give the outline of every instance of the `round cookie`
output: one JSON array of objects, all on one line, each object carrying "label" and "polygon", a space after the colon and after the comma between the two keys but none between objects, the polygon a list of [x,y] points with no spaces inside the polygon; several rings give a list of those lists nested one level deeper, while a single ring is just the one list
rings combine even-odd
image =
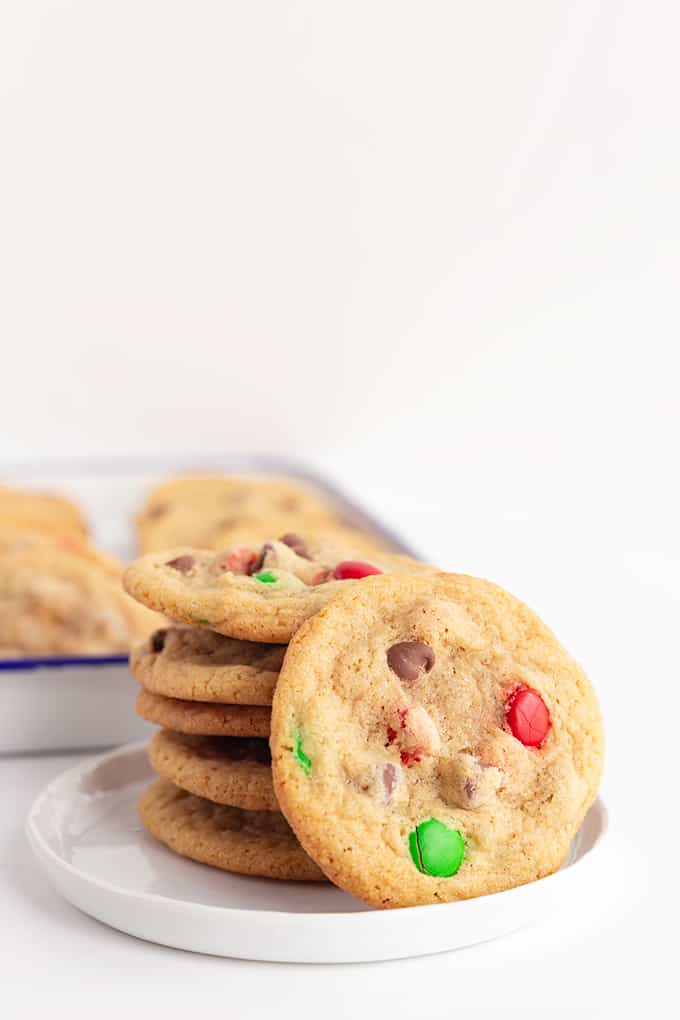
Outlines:
[{"label": "round cookie", "polygon": [[300,629],[289,646],[274,697],[271,740],[275,792],[282,809],[304,848],[335,883],[374,907],[397,907],[456,900],[495,892],[540,878],[558,869],[597,791],[603,760],[603,731],[597,701],[586,676],[537,616],[517,599],[489,582],[466,576],[441,574],[428,577],[374,577],[343,592]]},{"label": "round cookie", "polygon": [[303,850],[281,814],[276,812],[252,812],[215,804],[177,788],[161,778],[146,789],[139,803],[139,814],[143,825],[151,835],[177,853],[198,862],[238,874],[296,881],[326,881],[325,876]]},{"label": "round cookie", "polygon": [[160,618],[127,596],[122,589],[119,575],[112,569],[108,560],[103,565],[96,555],[84,556],[79,547],[74,549],[60,543],[32,541],[28,535],[26,542],[11,543],[0,552],[0,656],[31,656],[105,655],[125,652],[158,624]]},{"label": "round cookie", "polygon": [[67,534],[53,534],[21,528],[4,526],[0,522],[0,557],[8,553],[24,551],[38,547],[47,548],[56,548],[77,555],[94,564],[115,578],[119,584],[124,568],[123,563],[114,557],[91,545],[83,539]]},{"label": "round cookie", "polygon": [[214,532],[207,542],[195,542],[187,543],[202,548],[219,551],[229,548],[242,547],[258,549],[274,535],[281,536],[291,532],[297,534],[301,533],[310,549],[330,548],[341,549],[351,549],[355,556],[368,557],[385,553],[394,553],[394,547],[385,539],[368,531],[345,525],[336,524],[320,526],[303,518],[296,521],[294,527],[277,520],[266,519],[258,524],[247,527],[240,526],[224,527]]},{"label": "round cookie", "polygon": [[266,740],[258,738],[218,737],[203,737],[180,734],[161,729],[151,740],[148,751],[150,765],[159,775],[185,790],[216,803],[229,805],[252,811],[279,811],[273,790],[269,748]]},{"label": "round cookie", "polygon": [[270,731],[270,708],[257,706],[215,704],[169,698],[155,694],[142,688],[136,699],[136,713],[150,722],[173,731],[190,735],[209,736],[257,737],[268,739]]},{"label": "round cookie", "polygon": [[354,585],[366,576],[383,573],[411,574],[421,572],[431,575],[435,569],[403,556],[379,553],[368,562],[356,559],[351,550],[315,547],[299,535],[292,533],[264,544],[260,550],[239,547],[216,554],[191,548],[180,548],[142,557],[129,566],[124,576],[125,589],[137,600],[175,620],[250,641],[287,642],[305,619],[313,615],[342,589]]},{"label": "round cookie", "polygon": [[202,628],[174,626],[157,630],[146,640],[132,650],[129,667],[137,680],[150,692],[169,698],[225,705],[270,706],[286,647],[238,640]]},{"label": "round cookie", "polygon": [[284,532],[303,522],[332,526],[337,523],[336,514],[322,497],[302,483],[290,479],[209,475],[196,475],[167,480],[154,488],[137,518],[137,525],[140,548],[146,553],[181,545],[214,548],[218,535],[226,530],[245,527],[257,528],[270,521],[273,531],[265,534]]},{"label": "round cookie", "polygon": [[58,494],[28,490],[20,490],[0,485],[0,527],[41,532],[50,535],[70,535],[76,538],[83,538],[88,532],[87,523],[78,506],[70,500]]}]

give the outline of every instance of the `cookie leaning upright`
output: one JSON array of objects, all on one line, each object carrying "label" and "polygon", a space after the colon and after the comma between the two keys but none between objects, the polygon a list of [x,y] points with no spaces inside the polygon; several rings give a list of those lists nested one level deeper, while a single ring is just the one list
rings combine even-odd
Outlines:
[{"label": "cookie leaning upright", "polygon": [[396,907],[456,900],[495,892],[539,878],[558,869],[597,791],[603,760],[603,735],[598,703],[586,676],[537,616],[517,599],[491,583],[464,575],[373,577],[345,591],[304,624],[290,643],[273,700],[271,744],[274,786],[281,808],[306,851],[335,883],[375,907]]},{"label": "cookie leaning upright", "polygon": [[368,562],[356,558],[352,549],[309,545],[301,535],[288,534],[281,539],[268,541],[259,550],[242,546],[217,553],[186,547],[146,555],[135,561],[124,574],[125,589],[137,600],[177,621],[213,630],[233,638],[259,642],[286,643],[305,620],[315,613],[341,590],[372,574],[432,572],[433,568],[408,558],[378,551]]}]

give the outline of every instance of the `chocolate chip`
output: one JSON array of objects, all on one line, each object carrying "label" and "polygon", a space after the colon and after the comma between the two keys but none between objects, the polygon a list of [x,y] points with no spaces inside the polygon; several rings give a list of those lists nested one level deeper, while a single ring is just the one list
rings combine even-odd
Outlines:
[{"label": "chocolate chip", "polygon": [[190,555],[183,555],[165,563],[169,566],[183,574],[189,573],[195,564],[195,558]]},{"label": "chocolate chip", "polygon": [[464,793],[468,800],[472,800],[476,793],[477,786],[470,778],[466,778],[464,782]]},{"label": "chocolate chip", "polygon": [[246,760],[255,761],[267,765],[271,765],[271,754],[268,742],[265,738],[221,737],[217,745],[231,760],[238,761]]},{"label": "chocolate chip", "polygon": [[303,537],[296,533],[287,533],[280,538],[280,541],[290,548],[299,556],[308,560],[312,560],[311,559],[306,542]]},{"label": "chocolate chip", "polygon": [[154,653],[159,653],[164,649],[168,628],[156,630],[151,636],[151,648]]},{"label": "chocolate chip", "polygon": [[168,508],[168,504],[157,504],[157,505],[150,507],[145,514],[147,520],[154,520],[159,518],[167,512]]},{"label": "chocolate chip", "polygon": [[426,644],[415,641],[399,642],[390,647],[387,653],[387,660],[390,667],[402,680],[411,681],[417,680],[423,669],[429,673],[435,662],[435,655],[432,649]]},{"label": "chocolate chip", "polygon": [[261,570],[264,564],[264,561],[268,553],[274,551],[274,546],[270,543],[265,543],[262,547],[259,554],[248,569],[247,573],[251,576]]}]

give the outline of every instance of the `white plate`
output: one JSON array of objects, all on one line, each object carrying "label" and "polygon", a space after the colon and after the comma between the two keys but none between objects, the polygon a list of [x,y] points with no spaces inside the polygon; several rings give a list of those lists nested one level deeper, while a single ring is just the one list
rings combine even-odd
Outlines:
[{"label": "white plate", "polygon": [[506,892],[457,903],[376,912],[332,886],[275,881],[231,875],[179,857],[147,835],[139,824],[135,805],[144,786],[151,778],[143,744],[134,744],[73,768],[52,781],[35,801],[27,820],[27,832],[32,848],[56,889],[77,908],[124,932],[163,945],[222,956],[284,962],[364,962],[431,954],[492,939],[531,923],[569,898],[577,895],[600,856],[597,852],[606,828],[606,812],[600,800],[590,810],[572,846],[567,864],[555,875]]}]

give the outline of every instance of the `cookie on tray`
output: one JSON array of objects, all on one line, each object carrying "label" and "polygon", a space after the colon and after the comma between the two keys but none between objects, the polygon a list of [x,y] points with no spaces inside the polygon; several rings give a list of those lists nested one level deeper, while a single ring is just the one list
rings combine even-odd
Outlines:
[{"label": "cookie on tray", "polygon": [[165,697],[198,702],[252,706],[270,706],[286,646],[236,640],[199,627],[170,626],[156,630],[149,638],[134,648],[130,658],[130,667],[133,674],[146,690]]},{"label": "cookie on tray", "polygon": [[359,586],[363,578],[381,573],[406,574],[422,573],[432,576],[434,568],[403,556],[379,552],[368,561],[357,559],[353,550],[314,546],[298,534],[290,533],[277,540],[268,541],[259,549],[239,547],[216,554],[192,548],[179,548],[141,557],[128,568],[124,576],[125,589],[141,603],[177,621],[205,628],[248,641],[286,643],[305,620],[316,612],[344,588]]},{"label": "cookie on tray", "polygon": [[69,499],[55,493],[16,489],[0,485],[0,528],[35,531],[55,535],[70,535],[77,538],[84,538],[88,531],[87,523],[79,507]]},{"label": "cookie on tray", "polygon": [[159,624],[159,617],[127,596],[122,588],[120,577],[110,566],[59,543],[31,542],[27,544],[18,543],[0,552],[0,657],[102,655],[126,652]]},{"label": "cookie on tray", "polygon": [[135,706],[138,715],[148,721],[167,729],[180,733],[202,736],[258,737],[269,739],[271,712],[267,706],[232,705],[183,700],[162,696],[142,688],[137,697]]},{"label": "cookie on tray", "polygon": [[342,592],[299,630],[289,646],[273,701],[271,743],[275,792],[282,809],[304,848],[335,883],[374,907],[397,907],[450,901],[492,893],[538,879],[559,868],[597,791],[603,760],[603,732],[598,704],[587,677],[538,617],[515,597],[485,580],[441,573],[431,577],[377,576]]},{"label": "cookie on tray", "polygon": [[296,881],[326,881],[325,876],[303,850],[282,815],[277,812],[256,812],[215,804],[180,789],[167,780],[161,779],[154,782],[143,794],[138,808],[143,826],[151,835],[177,853],[198,862],[238,874]]},{"label": "cookie on tray", "polygon": [[289,530],[300,521],[331,526],[338,523],[336,513],[323,497],[301,482],[285,478],[248,477],[211,475],[196,475],[170,479],[157,485],[150,494],[136,521],[140,548],[146,553],[184,544],[214,549],[218,534],[231,528],[260,527],[268,521],[276,533]]},{"label": "cookie on tray", "polygon": [[150,765],[159,775],[185,790],[214,802],[256,811],[279,811],[273,790],[270,753],[267,740],[259,738],[219,737],[201,737],[160,730],[151,740],[148,752]]},{"label": "cookie on tray", "polygon": [[93,546],[89,542],[69,534],[55,534],[14,527],[5,527],[0,524],[0,556],[13,552],[24,551],[38,547],[54,547],[76,555],[92,563],[120,581],[124,567],[123,563],[109,554]]}]

